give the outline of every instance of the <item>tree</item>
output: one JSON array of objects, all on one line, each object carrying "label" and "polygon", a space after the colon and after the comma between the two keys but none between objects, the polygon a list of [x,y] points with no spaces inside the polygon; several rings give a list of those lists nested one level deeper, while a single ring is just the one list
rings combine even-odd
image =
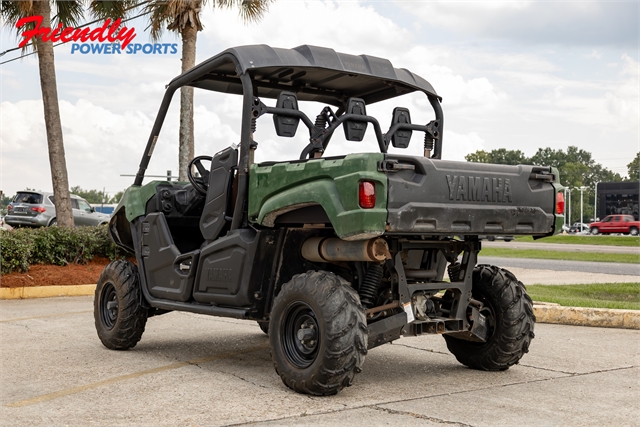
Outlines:
[{"label": "tree", "polygon": [[14,196],[8,196],[1,191],[0,192],[0,214],[5,215],[7,214],[7,208],[13,199]]},{"label": "tree", "polygon": [[628,177],[629,181],[640,181],[640,152],[638,152],[634,160],[633,160],[627,165],[628,171]]},{"label": "tree", "polygon": [[107,193],[102,190],[84,190],[79,186],[75,186],[71,188],[71,193],[79,196],[83,198],[92,204],[114,204],[119,202],[123,195],[125,191],[121,191],[117,193],[112,197]]},{"label": "tree", "polygon": [[530,162],[521,150],[508,150],[501,148],[487,152],[483,150],[479,150],[474,153],[469,154],[464,158],[468,161],[472,162],[487,163],[512,165],[525,164]]},{"label": "tree", "polygon": [[124,194],[124,191],[117,192],[114,196],[109,199],[108,203],[112,204],[116,204],[120,202],[121,199]]},{"label": "tree", "polygon": [[[58,100],[53,43],[48,37],[54,35],[50,33],[43,36],[33,37],[31,47],[36,50],[38,59],[40,82],[44,108],[45,124],[57,220],[59,227],[74,227],[70,197],[64,145]],[[79,1],[3,1],[0,12],[4,25],[22,30],[35,28],[34,22],[25,23],[19,20],[31,16],[42,16],[41,28],[51,28],[51,4],[55,7],[54,27],[60,23],[64,26],[77,26],[80,19],[83,15],[83,4]],[[90,1],[89,6],[90,14],[96,18],[116,18],[124,15],[123,10],[132,2],[102,1]],[[29,45],[25,45],[23,49],[27,49]]]},{"label": "tree", "polygon": [[79,186],[75,186],[71,188],[71,193],[72,193],[81,197],[88,201],[91,204],[95,204],[108,203],[109,198],[107,194],[100,190],[84,190]]},{"label": "tree", "polygon": [[[181,72],[184,73],[195,66],[197,32],[203,29],[199,13],[208,0],[152,0],[144,7],[146,12],[150,12],[149,19],[152,39],[158,40],[165,28],[180,34],[182,41],[182,63]],[[181,87],[179,146],[179,181],[187,181],[187,165],[194,156],[193,87]],[[213,0],[213,8],[228,8],[237,6],[244,22],[258,21],[268,9],[269,4],[274,0]]]},{"label": "tree", "polygon": [[[594,206],[595,187],[598,182],[618,182],[623,180],[620,175],[607,169],[593,159],[591,153],[574,146],[568,146],[566,152],[561,149],[541,148],[529,159],[519,150],[496,149],[489,152],[479,150],[464,157],[468,161],[501,164],[530,164],[555,167],[559,170],[560,182],[563,186],[572,190],[587,186],[583,191],[583,218],[578,219],[582,222],[589,222],[584,219],[595,218]],[[572,220],[579,216],[580,208],[580,202],[579,191],[573,191],[571,199]],[[567,200],[567,212],[569,209],[569,200]]]},{"label": "tree", "polygon": [[[566,152],[549,148],[539,149],[531,159],[533,164],[558,167],[560,174],[560,183],[572,191],[581,187],[588,187],[583,192],[583,218],[578,218],[578,222],[589,222],[589,218],[594,218],[598,215],[594,210],[596,184],[602,182],[617,182],[622,181],[621,175],[608,170],[592,158],[592,154],[575,146],[568,146]],[[579,191],[574,191],[571,198],[571,205],[572,219],[579,217],[573,213],[580,213],[580,202]]]}]

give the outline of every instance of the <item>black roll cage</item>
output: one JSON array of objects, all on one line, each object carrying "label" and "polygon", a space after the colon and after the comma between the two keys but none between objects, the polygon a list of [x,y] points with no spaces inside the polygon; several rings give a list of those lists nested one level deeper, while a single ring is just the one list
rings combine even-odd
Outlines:
[{"label": "black roll cage", "polygon": [[[231,84],[240,81],[243,99],[240,150],[238,169],[238,191],[230,230],[240,228],[244,215],[244,202],[247,198],[251,148],[255,147],[252,135],[252,121],[256,119],[256,99],[261,87],[273,87],[275,84],[256,81],[251,75],[252,67],[244,70],[238,58],[230,50],[208,60],[175,78],[168,84],[152,129],[134,181],[134,186],[141,186],[174,93],[183,86],[192,86],[208,89],[197,83],[208,80],[220,82],[228,82],[230,90],[226,91],[209,89],[225,93],[238,93],[231,89]],[[444,119],[439,96],[414,86],[412,91],[421,91],[426,95],[435,112],[436,120],[424,126],[412,124],[399,123],[392,126],[386,134],[382,134],[378,121],[374,117],[349,114],[339,114],[322,135],[314,136],[310,135],[310,143],[303,152],[307,155],[313,151],[323,151],[333,131],[342,123],[348,120],[372,123],[381,152],[386,153],[392,134],[399,130],[413,130],[422,131],[432,136],[434,141],[432,159],[440,159],[442,151],[442,140],[444,125]],[[266,107],[266,112],[300,118],[310,130],[316,127],[303,112],[271,107]],[[217,74],[218,69],[227,64],[232,64],[237,72],[232,80],[228,75]],[[437,132],[433,126],[433,122],[437,123]],[[389,84],[389,79],[385,79],[385,84]],[[319,91],[315,87],[313,91]]]}]

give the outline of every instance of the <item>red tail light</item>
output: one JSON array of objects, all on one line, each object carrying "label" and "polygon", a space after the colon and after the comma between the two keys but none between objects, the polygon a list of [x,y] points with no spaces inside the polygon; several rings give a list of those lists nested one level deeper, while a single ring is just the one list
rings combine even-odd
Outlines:
[{"label": "red tail light", "polygon": [[375,189],[375,184],[370,181],[361,181],[359,184],[359,204],[361,208],[366,209],[370,209],[375,207],[376,200]]},{"label": "red tail light", "polygon": [[562,192],[558,192],[556,196],[556,213],[560,215],[564,214],[565,204],[564,195]]},{"label": "red tail light", "polygon": [[46,208],[42,207],[32,207],[31,210],[39,213],[44,213],[46,210]]}]

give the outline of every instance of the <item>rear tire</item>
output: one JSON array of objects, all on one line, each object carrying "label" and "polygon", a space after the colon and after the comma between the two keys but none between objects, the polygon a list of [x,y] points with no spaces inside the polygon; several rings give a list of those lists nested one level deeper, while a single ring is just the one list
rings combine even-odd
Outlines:
[{"label": "rear tire", "polygon": [[57,219],[55,218],[51,220],[49,224],[50,227],[54,227],[57,226]]},{"label": "rear tire", "polygon": [[637,236],[639,233],[638,228],[634,227],[632,227],[629,232],[629,234],[633,236]]},{"label": "rear tire", "polygon": [[285,385],[297,392],[314,395],[332,395],[352,384],[355,374],[360,372],[367,353],[367,329],[365,313],[357,293],[343,278],[328,272],[309,272],[297,275],[284,285],[275,299],[270,318],[270,334],[271,354],[276,370]]},{"label": "rear tire", "polygon": [[98,281],[95,293],[94,304],[94,315],[96,330],[101,341],[105,347],[115,350],[124,350],[132,348],[139,342],[144,331],[148,315],[147,309],[140,305],[140,290],[138,269],[133,263],[123,260],[118,260],[107,265],[103,271]]},{"label": "rear tire", "polygon": [[532,300],[526,292],[525,286],[510,272],[495,266],[479,265],[473,270],[473,298],[482,302],[490,313],[487,317],[488,337],[485,343],[472,342],[444,335],[449,350],[459,362],[473,369],[492,371],[502,371],[517,363],[528,350],[531,341],[534,337],[534,329],[535,319]]}]

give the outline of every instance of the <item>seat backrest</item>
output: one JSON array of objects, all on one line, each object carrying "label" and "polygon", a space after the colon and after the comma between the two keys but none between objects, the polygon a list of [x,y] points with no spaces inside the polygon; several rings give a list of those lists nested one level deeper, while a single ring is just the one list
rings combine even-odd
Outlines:
[{"label": "seat backrest", "polygon": [[[225,212],[230,194],[231,188],[232,171],[237,167],[238,157],[238,150],[232,147],[228,147],[215,155],[212,160],[207,195],[200,222],[200,230],[206,241],[211,241],[217,238],[227,222],[225,218],[225,214],[229,215],[231,212]],[[230,206],[234,206],[234,200],[231,200]]]}]

